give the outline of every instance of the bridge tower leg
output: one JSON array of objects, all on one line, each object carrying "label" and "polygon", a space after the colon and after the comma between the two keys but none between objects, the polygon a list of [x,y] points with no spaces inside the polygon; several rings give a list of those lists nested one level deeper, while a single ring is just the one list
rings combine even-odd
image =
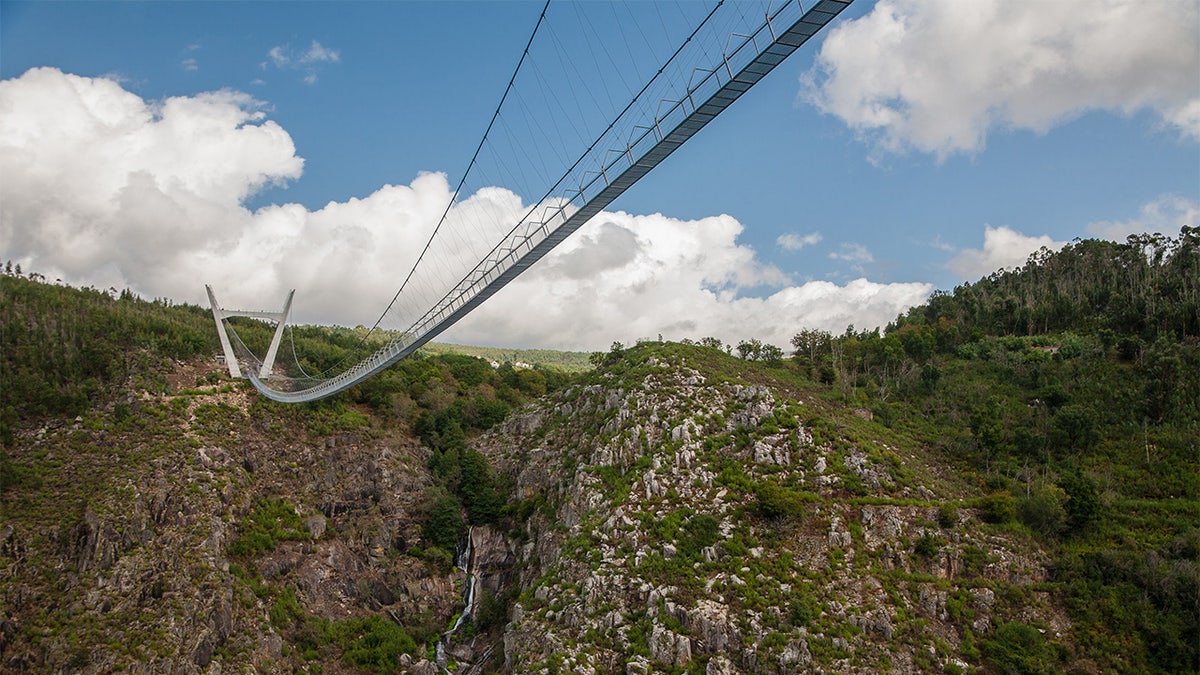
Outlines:
[{"label": "bridge tower leg", "polygon": [[242,378],[237,359],[232,348],[223,322],[224,314],[217,302],[210,285],[205,285],[206,289],[220,341],[229,373],[232,378]]},{"label": "bridge tower leg", "polygon": [[206,289],[227,366],[231,377],[242,378],[241,369],[229,339],[224,323],[225,318],[236,316],[243,316],[271,320],[277,323],[275,332],[259,372],[259,379],[268,379],[271,374],[278,349],[286,324],[290,317],[290,310],[295,290],[290,290],[281,312],[228,310],[220,307],[210,286],[206,284]]},{"label": "bridge tower leg", "polygon": [[260,371],[259,378],[265,380],[270,378],[277,352],[285,326],[290,316],[290,309],[295,291],[292,289],[288,295],[283,308],[279,315],[276,330],[262,364]]}]

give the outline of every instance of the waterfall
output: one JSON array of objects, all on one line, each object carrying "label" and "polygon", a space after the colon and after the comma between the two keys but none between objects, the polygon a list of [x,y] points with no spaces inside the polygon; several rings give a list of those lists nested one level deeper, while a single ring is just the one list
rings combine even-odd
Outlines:
[{"label": "waterfall", "polygon": [[445,647],[467,618],[473,618],[476,609],[477,587],[478,581],[474,572],[473,527],[469,527],[465,545],[458,552],[455,559],[455,566],[463,571],[465,575],[464,602],[465,606],[452,627],[443,634],[436,645],[436,663],[441,673],[449,673],[446,664]]}]

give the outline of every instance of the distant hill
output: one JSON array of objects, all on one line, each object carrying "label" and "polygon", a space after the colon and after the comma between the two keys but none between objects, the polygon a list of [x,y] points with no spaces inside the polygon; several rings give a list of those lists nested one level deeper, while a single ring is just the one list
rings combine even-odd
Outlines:
[{"label": "distant hill", "polygon": [[547,366],[561,369],[570,372],[581,372],[591,369],[592,365],[589,361],[590,353],[539,349],[512,349],[458,345],[448,343],[430,342],[422,348],[428,354],[460,354],[478,357],[501,364],[508,362],[512,364],[527,364],[533,366]]}]

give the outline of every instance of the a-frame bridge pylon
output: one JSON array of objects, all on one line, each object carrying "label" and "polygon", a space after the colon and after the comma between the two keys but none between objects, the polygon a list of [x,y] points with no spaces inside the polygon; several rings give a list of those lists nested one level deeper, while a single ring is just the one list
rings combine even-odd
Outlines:
[{"label": "a-frame bridge pylon", "polygon": [[290,316],[290,309],[295,290],[290,290],[281,312],[230,310],[220,307],[210,286],[205,285],[227,365],[231,377],[243,378],[237,358],[232,348],[224,323],[225,318],[237,316],[269,320],[277,323],[275,332],[257,376],[261,380],[269,380],[277,352],[285,326]]}]

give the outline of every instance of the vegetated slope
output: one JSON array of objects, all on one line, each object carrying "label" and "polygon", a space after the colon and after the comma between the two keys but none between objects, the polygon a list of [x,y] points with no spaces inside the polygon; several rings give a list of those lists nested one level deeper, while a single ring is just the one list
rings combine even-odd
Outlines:
[{"label": "vegetated slope", "polygon": [[793,363],[738,363],[712,349],[647,344],[626,352],[617,349],[588,382],[505,424],[486,454],[511,474],[530,519],[519,547],[520,590],[505,639],[510,668],[520,672],[622,669],[628,672],[958,671],[975,667],[994,672],[1200,672],[1200,326],[1200,230],[1185,228],[1178,238],[1136,236],[1124,244],[1086,241],[1033,257],[1027,265],[939,295],[880,332],[798,332]]},{"label": "vegetated slope", "polygon": [[[209,308],[175,303],[165,297],[146,302],[128,290],[83,288],[47,283],[35,272],[26,277],[0,273],[0,376],[6,385],[0,405],[0,439],[17,423],[45,416],[77,415],[104,398],[104,389],[113,385],[139,388],[156,394],[166,390],[163,374],[172,362],[218,354],[220,349]],[[390,333],[357,328],[292,326],[279,354],[275,372],[292,376],[326,372],[358,361],[392,338]],[[426,393],[409,385],[430,369],[422,359],[411,359],[350,390],[343,400],[365,403],[381,411],[393,406],[404,415],[423,406],[413,401]],[[493,392],[509,406],[531,393],[537,395],[562,385],[566,371],[548,364],[555,361],[578,364],[578,355],[567,353],[561,358],[533,349],[535,368],[514,368],[511,363],[502,364]],[[481,359],[435,350],[422,355],[438,354],[440,364],[449,364],[473,386],[491,380],[491,367]],[[264,354],[274,328],[257,320],[232,318],[237,336],[256,354]]]},{"label": "vegetated slope", "polygon": [[[459,356],[414,357],[368,386],[319,404],[287,407],[262,399],[243,381],[231,381],[211,356],[217,345],[208,310],[6,276],[0,278],[4,429],[0,467],[0,671],[198,671],[216,664],[283,671],[325,667],[326,671],[393,671],[402,663],[422,664],[460,606],[462,573],[452,567],[453,552],[464,529],[461,490],[430,472],[430,453],[409,429],[441,428],[448,435],[479,432],[564,376],[547,371],[495,370],[479,359]],[[297,347],[328,362],[342,357],[362,341],[354,331],[298,329]],[[246,341],[269,339],[269,328],[247,321],[238,327]],[[462,461],[478,480],[477,454]]]},{"label": "vegetated slope", "polygon": [[506,666],[513,672],[695,672],[716,673],[952,671],[1005,659],[988,655],[1020,640],[1027,663],[1050,669],[1057,663],[1057,647],[1071,639],[1065,609],[1045,587],[1049,559],[1025,531],[997,521],[999,505],[951,474],[924,447],[870,419],[870,412],[827,401],[821,386],[798,375],[792,363],[748,363],[710,347],[649,343],[614,353],[586,380],[516,415],[480,440],[485,454],[514,481],[520,514],[529,514],[512,547],[519,579],[505,635]]},{"label": "vegetated slope", "polygon": [[1137,236],[1123,244],[1082,240],[1053,253],[1043,250],[1020,269],[1000,272],[931,299],[898,319],[885,333],[852,331],[837,337],[810,330],[796,335],[797,362],[814,376],[832,384],[845,402],[872,410],[876,419],[931,448],[988,492],[1011,502],[1013,526],[1027,529],[1054,556],[1049,589],[1068,606],[1075,629],[1063,652],[1080,671],[1200,672],[1200,229],[1184,227],[1178,237]]},{"label": "vegetated slope", "polygon": [[18,421],[44,416],[74,415],[84,412],[100,396],[104,387],[128,382],[156,392],[163,384],[144,380],[160,373],[159,365],[171,359],[184,359],[217,349],[211,314],[196,307],[171,307],[168,300],[143,301],[126,292],[105,291],[48,284],[12,275],[0,275],[0,377],[5,385],[0,407],[0,438],[7,438]]}]

